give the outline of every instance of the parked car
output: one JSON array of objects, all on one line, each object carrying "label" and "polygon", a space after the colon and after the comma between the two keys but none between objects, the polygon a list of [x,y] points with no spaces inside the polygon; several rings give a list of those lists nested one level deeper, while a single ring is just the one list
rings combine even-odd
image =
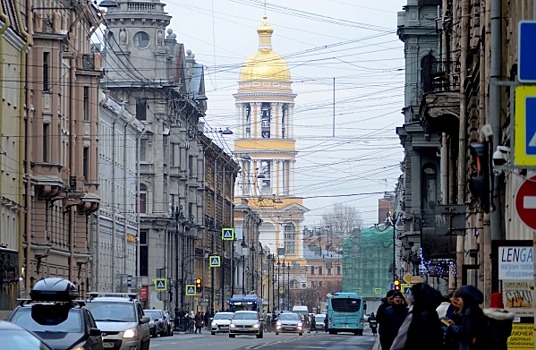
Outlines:
[{"label": "parked car", "polygon": [[229,325],[229,338],[235,338],[236,335],[254,335],[258,338],[263,338],[263,330],[262,323],[259,317],[259,314],[255,311],[236,311],[233,316]]},{"label": "parked car", "polygon": [[150,345],[149,317],[145,316],[141,305],[137,298],[137,294],[119,293],[97,293],[90,293],[90,297],[86,305],[93,315],[102,334],[105,348],[117,350],[128,350],[133,349],[148,350]]},{"label": "parked car", "polygon": [[[164,312],[159,309],[145,309],[144,314],[150,318],[149,324],[152,329],[152,333],[151,335],[155,337],[159,335],[162,336],[167,336],[169,333],[169,327],[164,317]],[[153,326],[155,327],[151,327],[151,323]]]},{"label": "parked car", "polygon": [[233,312],[217,312],[214,316],[211,325],[211,335],[215,335],[217,333],[228,333],[229,329],[229,325],[234,314]]},{"label": "parked car", "polygon": [[173,336],[174,332],[175,325],[174,324],[174,320],[169,311],[165,310],[167,311],[164,311],[164,318],[168,325],[168,336]]},{"label": "parked car", "polygon": [[318,330],[322,330],[327,331],[325,328],[325,323],[326,314],[315,314],[315,318],[316,326]]},{"label": "parked car", "polygon": [[[32,332],[49,345],[54,350],[80,349],[91,350],[103,350],[104,346],[100,331],[92,315],[83,301],[75,301],[79,296],[76,286],[68,280],[63,278],[53,277],[39,280],[30,292],[31,300],[22,300],[9,317],[8,321]],[[5,344],[0,341],[1,347],[4,348]],[[4,349],[13,349],[7,345]]]},{"label": "parked car", "polygon": [[304,324],[301,315],[296,313],[282,313],[277,320],[276,325],[275,334],[278,335],[281,333],[297,333],[301,336],[303,336],[304,328]]},{"label": "parked car", "polygon": [[33,333],[15,324],[5,321],[0,320],[0,344],[2,344],[2,348],[13,350],[53,350],[37,336]]}]

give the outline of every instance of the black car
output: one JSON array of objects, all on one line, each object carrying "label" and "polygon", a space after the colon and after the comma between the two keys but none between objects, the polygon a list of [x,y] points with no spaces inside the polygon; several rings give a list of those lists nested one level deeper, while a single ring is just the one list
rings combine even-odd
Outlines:
[{"label": "black car", "polygon": [[84,302],[74,300],[79,297],[76,287],[68,280],[61,278],[46,278],[37,282],[31,292],[32,300],[23,300],[7,320],[32,332],[47,343],[53,350],[103,350],[104,348],[101,334],[91,313],[85,306]]}]

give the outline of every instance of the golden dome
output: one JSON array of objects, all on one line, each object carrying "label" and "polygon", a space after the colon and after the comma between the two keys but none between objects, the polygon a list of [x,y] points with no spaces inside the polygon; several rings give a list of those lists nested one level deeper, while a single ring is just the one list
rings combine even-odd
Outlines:
[{"label": "golden dome", "polygon": [[263,18],[263,23],[256,29],[259,36],[259,50],[247,58],[240,71],[240,81],[253,80],[270,80],[289,81],[291,80],[290,71],[286,62],[279,54],[272,50],[271,43],[271,37],[274,29],[268,24],[266,14]]}]

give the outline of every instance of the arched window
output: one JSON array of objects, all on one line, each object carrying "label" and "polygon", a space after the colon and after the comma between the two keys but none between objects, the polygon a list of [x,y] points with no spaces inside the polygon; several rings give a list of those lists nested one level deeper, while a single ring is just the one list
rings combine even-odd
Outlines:
[{"label": "arched window", "polygon": [[294,254],[295,252],[295,247],[296,229],[294,224],[292,223],[286,223],[284,227],[284,240],[285,254]]},{"label": "arched window", "polygon": [[435,57],[430,53],[422,58],[421,63],[421,80],[423,93],[427,93],[433,91],[433,74],[437,72],[437,61]]},{"label": "arched window", "polygon": [[140,184],[139,189],[139,207],[138,209],[139,213],[147,213],[147,186],[144,184]]},{"label": "arched window", "polygon": [[422,174],[422,208],[424,213],[431,213],[435,212],[435,207],[438,203],[439,199],[438,193],[437,176],[437,172],[435,164],[427,164],[423,167]]}]

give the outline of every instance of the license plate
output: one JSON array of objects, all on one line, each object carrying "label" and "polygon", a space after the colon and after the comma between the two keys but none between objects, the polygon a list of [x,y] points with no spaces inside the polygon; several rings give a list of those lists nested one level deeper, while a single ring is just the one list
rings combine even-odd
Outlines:
[{"label": "license plate", "polygon": [[104,348],[114,348],[114,343],[108,342],[104,342],[103,345]]}]

